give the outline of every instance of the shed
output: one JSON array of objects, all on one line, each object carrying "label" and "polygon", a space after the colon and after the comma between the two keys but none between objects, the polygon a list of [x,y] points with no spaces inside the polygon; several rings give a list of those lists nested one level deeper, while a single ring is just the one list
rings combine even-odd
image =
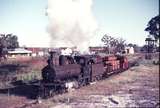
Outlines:
[{"label": "shed", "polygon": [[32,53],[33,52],[22,48],[17,48],[13,50],[9,50],[7,56],[8,54],[8,57],[16,58],[18,56],[31,56]]}]

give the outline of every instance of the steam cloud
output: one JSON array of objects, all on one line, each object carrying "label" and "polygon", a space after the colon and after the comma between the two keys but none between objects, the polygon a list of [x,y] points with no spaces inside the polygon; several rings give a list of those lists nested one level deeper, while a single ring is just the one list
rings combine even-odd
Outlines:
[{"label": "steam cloud", "polygon": [[93,16],[92,11],[92,4],[93,0],[48,0],[48,4],[47,13],[49,20],[49,22],[48,29],[47,29],[51,36],[51,46],[54,47],[63,47],[61,46],[69,47],[76,46],[77,48],[81,53],[87,51],[88,49],[90,39],[91,39],[95,32],[97,28],[97,24]]}]

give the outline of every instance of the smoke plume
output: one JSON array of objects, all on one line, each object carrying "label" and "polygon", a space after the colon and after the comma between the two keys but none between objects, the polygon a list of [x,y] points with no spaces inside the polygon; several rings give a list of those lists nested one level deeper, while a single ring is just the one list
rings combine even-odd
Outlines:
[{"label": "smoke plume", "polygon": [[49,20],[49,22],[48,29],[47,29],[51,36],[51,46],[54,47],[63,47],[61,46],[69,47],[76,46],[79,51],[83,52],[88,50],[89,42],[90,40],[93,36],[97,28],[97,24],[93,16],[92,11],[92,1],[94,0],[48,0],[48,4],[47,13]]}]

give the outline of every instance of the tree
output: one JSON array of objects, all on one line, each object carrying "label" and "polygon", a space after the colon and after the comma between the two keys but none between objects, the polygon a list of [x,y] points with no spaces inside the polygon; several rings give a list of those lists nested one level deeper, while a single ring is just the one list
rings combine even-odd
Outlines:
[{"label": "tree", "polygon": [[116,41],[117,41],[115,49],[115,52],[120,52],[124,51],[126,44],[124,39],[122,38],[117,38]]},{"label": "tree", "polygon": [[110,36],[106,34],[102,37],[101,41],[106,45],[108,49],[108,53],[110,53],[110,49],[113,45],[113,41],[114,39]]},{"label": "tree", "polygon": [[126,46],[133,47],[134,45],[135,44],[130,43]]},{"label": "tree", "polygon": [[159,27],[160,17],[158,14],[157,16],[151,19],[148,23],[146,29],[145,27],[145,31],[148,31],[150,35],[152,35],[155,39],[156,40],[160,39],[159,33],[160,31]]},{"label": "tree", "polygon": [[13,49],[19,47],[18,37],[16,35],[10,34],[0,34],[0,57],[3,57],[6,53],[7,49]]},{"label": "tree", "polygon": [[19,47],[18,38],[16,35],[10,34],[5,34],[7,35],[4,34],[0,34],[0,46],[8,49],[13,49]]},{"label": "tree", "polygon": [[123,49],[124,51],[125,44],[125,40],[122,38],[115,38],[106,34],[102,37],[101,41],[107,46],[109,51],[107,52],[109,53],[113,53],[122,52]]},{"label": "tree", "polygon": [[141,47],[140,51],[142,52],[146,52],[147,51],[147,47],[149,46],[145,45]]}]

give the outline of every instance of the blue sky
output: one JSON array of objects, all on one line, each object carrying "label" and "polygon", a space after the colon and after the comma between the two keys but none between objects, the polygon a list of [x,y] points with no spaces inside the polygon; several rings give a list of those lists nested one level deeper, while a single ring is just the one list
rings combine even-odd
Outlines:
[{"label": "blue sky", "polygon": [[[99,26],[98,32],[95,34],[93,43],[90,44],[94,45],[98,45],[100,44],[100,40],[105,33],[115,37],[121,37],[127,40],[128,44],[130,42],[135,44],[142,45],[145,43],[145,39],[148,34],[148,33],[144,31],[145,28],[149,20],[153,17],[157,15],[158,15],[159,1],[157,0],[94,0],[93,5],[93,15],[94,13],[96,19]],[[45,10],[47,6],[47,0],[0,0],[0,33],[12,33],[17,35],[19,39],[20,45],[31,46],[49,46],[50,41],[49,36],[50,35],[46,32],[46,28],[48,23],[48,19],[46,15],[45,14]]]}]

